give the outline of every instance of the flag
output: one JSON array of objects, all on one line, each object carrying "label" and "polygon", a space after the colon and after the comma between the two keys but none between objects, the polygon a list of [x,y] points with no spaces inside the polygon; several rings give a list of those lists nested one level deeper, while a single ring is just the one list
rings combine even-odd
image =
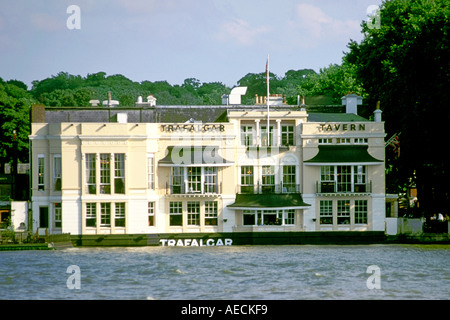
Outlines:
[{"label": "flag", "polygon": [[395,154],[395,159],[399,158],[400,156],[400,144],[399,137],[397,134],[392,141],[391,144],[391,146],[393,146]]},{"label": "flag", "polygon": [[395,155],[395,159],[398,159],[400,156],[400,141],[399,139],[400,133],[396,133],[390,138],[386,144],[386,146],[390,146],[393,147]]}]

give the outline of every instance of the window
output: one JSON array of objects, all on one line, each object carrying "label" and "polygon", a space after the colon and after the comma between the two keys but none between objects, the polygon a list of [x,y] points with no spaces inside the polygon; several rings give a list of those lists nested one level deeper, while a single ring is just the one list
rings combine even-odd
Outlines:
[{"label": "window", "polygon": [[367,216],[367,210],[368,212],[367,205],[367,200],[355,200],[355,214],[355,224],[367,224],[368,217]]},{"label": "window", "polygon": [[217,213],[218,209],[217,202],[215,201],[206,201],[205,204],[205,225],[217,225]]},{"label": "window", "polygon": [[182,226],[182,202],[170,202],[169,206],[170,220],[170,226]]},{"label": "window", "polygon": [[292,193],[298,191],[296,187],[296,166],[294,165],[290,165],[286,166],[283,166],[283,188],[282,192],[285,193]]},{"label": "window", "polygon": [[262,215],[263,213],[263,220],[262,220],[264,225],[281,225],[282,222],[281,217],[282,211],[272,210],[263,210]]},{"label": "window", "polygon": [[115,226],[118,227],[125,227],[125,223],[126,219],[125,214],[125,203],[115,203]]},{"label": "window", "polygon": [[45,157],[43,154],[39,154],[41,155],[38,155],[38,190],[45,190]]},{"label": "window", "polygon": [[195,201],[188,201],[187,204],[187,224],[190,225],[200,225],[200,202]]},{"label": "window", "polygon": [[285,218],[284,224],[287,225],[294,225],[295,223],[295,209],[289,209],[284,211],[284,220]]},{"label": "window", "polygon": [[204,185],[205,185],[204,189],[204,193],[218,193],[217,174],[217,167],[205,167],[204,170]]},{"label": "window", "polygon": [[110,162],[110,154],[100,154],[100,193],[105,194],[110,194],[111,192],[110,167],[111,167]]},{"label": "window", "polygon": [[366,166],[355,166],[353,167],[354,175],[354,191],[357,192],[365,192],[369,191],[367,187],[366,174]]},{"label": "window", "polygon": [[96,203],[86,203],[86,227],[96,227],[97,214],[96,213]]},{"label": "window", "polygon": [[187,170],[188,193],[201,193],[201,167],[188,167]]},{"label": "window", "polygon": [[350,201],[348,200],[338,200],[337,203],[337,223],[340,224],[350,224]]},{"label": "window", "polygon": [[96,194],[96,154],[86,154],[85,157],[85,169],[86,189],[86,193],[91,194]]},{"label": "window", "polygon": [[241,128],[241,145],[246,146],[252,146],[253,144],[253,127],[250,125],[242,125]]},{"label": "window", "polygon": [[125,154],[121,153],[119,154],[114,154],[114,192],[117,194],[124,194],[125,192]]},{"label": "window", "polygon": [[252,210],[243,210],[243,225],[256,225],[256,211]]},{"label": "window", "polygon": [[335,167],[333,166],[321,166],[321,179],[320,188],[319,192],[327,193],[331,193],[335,192]]},{"label": "window", "polygon": [[184,168],[180,167],[172,167],[172,184],[171,189],[172,193],[177,194],[185,193],[184,192]]},{"label": "window", "polygon": [[275,192],[275,167],[273,166],[262,166],[262,192],[264,193],[268,193]]},{"label": "window", "polygon": [[61,160],[61,155],[55,155],[54,157],[53,176],[53,186],[54,191],[61,191],[62,182],[61,179],[62,175]]},{"label": "window", "polygon": [[148,226],[155,226],[155,202],[148,202]]},{"label": "window", "polygon": [[344,192],[342,193],[359,192],[370,192],[370,186],[367,182],[366,170],[367,171],[366,166],[359,165],[355,166],[321,166],[321,179],[319,192],[325,193]]},{"label": "window", "polygon": [[330,138],[320,138],[319,140],[318,138],[318,143],[319,145],[328,144],[332,144],[332,139]]},{"label": "window", "polygon": [[283,125],[281,128],[281,144],[284,146],[289,146],[294,145],[294,126],[292,125]]},{"label": "window", "polygon": [[351,175],[351,166],[337,166],[336,168],[337,188],[337,192],[351,192],[352,190]]},{"label": "window", "polygon": [[254,167],[252,166],[242,166],[241,169],[241,180],[240,192],[243,193],[254,193]]},{"label": "window", "polygon": [[265,126],[261,126],[261,146],[272,146],[273,144],[273,128],[275,127],[271,126],[269,128],[269,136],[268,138],[267,129],[267,125]]},{"label": "window", "polygon": [[332,207],[333,209],[333,204],[332,200],[321,200],[320,203],[320,216],[319,220],[320,224],[333,224],[333,212]]},{"label": "window", "polygon": [[54,227],[57,228],[62,228],[62,210],[61,203],[54,203],[53,207],[54,211]]},{"label": "window", "polygon": [[354,144],[368,144],[368,138],[354,138]]},{"label": "window", "polygon": [[284,224],[295,224],[295,209],[290,209],[288,210],[243,210],[243,225],[253,225],[253,226],[257,225],[261,226],[266,225],[283,225],[283,215],[284,217]]},{"label": "window", "polygon": [[148,189],[154,189],[155,187],[155,176],[154,178],[155,173],[154,168],[154,155],[152,154],[148,154],[147,157],[147,163],[148,181]]},{"label": "window", "polygon": [[101,203],[100,222],[100,226],[103,227],[110,227],[111,225],[111,204],[109,203]]},{"label": "window", "polygon": [[350,144],[350,140],[351,142],[350,138],[337,138],[336,141],[337,144]]}]

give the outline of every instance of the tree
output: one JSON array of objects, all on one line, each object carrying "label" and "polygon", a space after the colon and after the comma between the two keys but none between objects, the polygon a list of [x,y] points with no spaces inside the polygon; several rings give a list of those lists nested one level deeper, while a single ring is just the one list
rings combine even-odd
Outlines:
[{"label": "tree", "polygon": [[30,106],[34,101],[29,93],[22,87],[17,87],[16,85],[8,83],[0,84],[0,163],[9,163],[16,151],[13,146],[14,136],[14,131],[16,132],[17,150],[17,156],[20,162],[28,162],[28,138],[30,126],[29,114]]},{"label": "tree", "polygon": [[365,93],[361,84],[356,77],[356,68],[348,63],[344,62],[341,65],[331,64],[327,67],[321,68],[319,73],[313,73],[308,75],[303,82],[298,85],[298,94],[302,96],[317,96],[322,95],[331,97],[334,104],[341,104],[341,97],[351,92],[357,93],[365,98]]},{"label": "tree", "polygon": [[[255,95],[262,96],[267,96],[267,90],[266,73],[264,72],[262,73],[249,73],[245,75],[245,76],[238,80],[238,86],[243,86],[247,87],[247,91],[245,96],[242,99],[243,104],[255,104]],[[271,95],[278,90],[277,89],[279,86],[279,80],[275,74],[269,72],[270,90]]]},{"label": "tree", "polygon": [[436,0],[432,1],[422,0],[395,0],[383,2],[380,9],[381,22],[379,28],[374,28],[365,22],[361,23],[364,39],[359,43],[352,41],[348,44],[349,51],[344,58],[346,62],[352,64],[368,95],[369,104],[373,105],[380,100],[388,137],[400,131],[401,154],[398,159],[387,158],[388,167],[393,165],[399,169],[391,171],[394,176],[387,175],[387,183],[400,180],[406,183],[412,179],[418,189],[418,197],[420,208],[426,215],[441,212],[448,212],[450,205],[450,190],[448,161],[443,154],[449,119],[450,64],[449,60],[450,38],[450,7],[447,0]]}]

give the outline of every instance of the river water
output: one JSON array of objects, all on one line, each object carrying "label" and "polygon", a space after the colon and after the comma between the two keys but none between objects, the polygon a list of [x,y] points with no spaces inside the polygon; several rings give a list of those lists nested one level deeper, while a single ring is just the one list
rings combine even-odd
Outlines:
[{"label": "river water", "polygon": [[[323,246],[304,245],[298,246],[234,246],[212,247],[157,247],[75,248],[47,251],[16,251],[0,252],[0,299],[170,299],[209,300],[224,299],[239,300],[272,299],[276,300],[309,299],[450,299],[450,245],[387,245]],[[75,270],[70,266],[77,266],[79,271]]]}]

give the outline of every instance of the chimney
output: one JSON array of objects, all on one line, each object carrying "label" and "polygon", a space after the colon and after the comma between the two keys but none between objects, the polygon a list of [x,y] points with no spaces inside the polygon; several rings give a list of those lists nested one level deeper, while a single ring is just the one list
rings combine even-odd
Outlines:
[{"label": "chimney", "polygon": [[362,104],[362,97],[355,94],[347,94],[346,96],[342,97],[342,105],[345,105],[346,107],[346,113],[352,113],[357,115],[357,106]]},{"label": "chimney", "polygon": [[374,122],[381,122],[382,119],[381,118],[382,112],[380,108],[380,101],[377,101],[376,108],[376,110],[374,112]]},{"label": "chimney", "polygon": [[97,107],[99,105],[100,101],[98,100],[90,100],[89,102],[92,107]]},{"label": "chimney", "polygon": [[45,106],[40,104],[35,104],[31,106],[31,122],[34,123],[45,123]]}]

